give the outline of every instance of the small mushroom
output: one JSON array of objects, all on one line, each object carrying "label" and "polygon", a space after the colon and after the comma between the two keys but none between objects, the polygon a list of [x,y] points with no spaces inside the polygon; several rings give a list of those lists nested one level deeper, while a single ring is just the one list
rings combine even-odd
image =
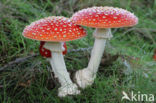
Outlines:
[{"label": "small mushroom", "polygon": [[156,62],[156,48],[154,51],[153,58]]},{"label": "small mushroom", "polygon": [[[41,56],[48,58],[49,58],[53,57],[51,55],[51,51],[47,49],[44,47],[45,41],[42,41],[41,40],[39,49]],[[63,44],[63,49],[64,49],[62,53],[63,53],[64,56],[67,52],[67,47],[65,41]]]},{"label": "small mushroom", "polygon": [[89,8],[81,10],[74,14],[71,19],[74,22],[78,25],[81,25],[96,28],[96,29],[93,35],[95,39],[94,45],[91,53],[91,57],[87,68],[77,71],[75,75],[76,81],[77,83],[80,87],[84,88],[93,83],[96,76],[97,71],[103,54],[106,42],[106,40],[108,40],[113,37],[112,36],[110,28],[128,27],[136,25],[138,22],[138,18],[132,13],[126,10],[120,8],[108,7],[91,7],[93,8]]},{"label": "small mushroom", "polygon": [[50,58],[50,63],[54,72],[56,79],[57,77],[59,81],[61,85],[61,86],[58,90],[58,96],[63,97],[64,97],[67,95],[75,95],[80,93],[76,84],[73,83],[70,78],[69,74],[66,69],[66,64],[65,66],[64,58],[62,53],[63,49],[63,42],[70,41],[82,38],[82,37],[86,36],[86,30],[82,28],[82,27],[75,24],[69,19],[64,17],[51,16],[43,19],[41,19],[32,23],[24,29],[23,34],[24,37],[35,40],[44,41],[46,42],[43,47],[51,51],[52,58]]}]

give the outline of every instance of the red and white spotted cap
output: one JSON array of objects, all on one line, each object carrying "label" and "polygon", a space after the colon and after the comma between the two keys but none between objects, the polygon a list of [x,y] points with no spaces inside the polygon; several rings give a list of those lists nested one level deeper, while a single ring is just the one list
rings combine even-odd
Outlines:
[{"label": "red and white spotted cap", "polygon": [[[40,48],[39,49],[41,56],[48,58],[49,58],[53,57],[51,55],[51,51],[48,49],[47,49],[44,47],[45,41],[41,41],[40,44]],[[65,41],[63,44],[64,50],[62,52],[63,55],[67,54],[67,47]]]},{"label": "red and white spotted cap", "polygon": [[74,14],[71,19],[73,21],[77,24],[80,25],[89,26],[87,27],[102,28],[112,28],[127,27],[136,25],[138,22],[138,18],[132,13],[126,10],[120,8],[108,7],[91,7],[93,8],[89,8],[81,10]]},{"label": "red and white spotted cap", "polygon": [[69,19],[64,17],[50,16],[52,17],[49,17],[42,19],[39,20],[34,22],[27,26],[26,27],[23,32],[23,36],[27,38],[32,39],[43,41],[52,41],[56,42],[69,41],[81,38],[87,35],[86,30],[82,28],[82,27],[75,24]]}]

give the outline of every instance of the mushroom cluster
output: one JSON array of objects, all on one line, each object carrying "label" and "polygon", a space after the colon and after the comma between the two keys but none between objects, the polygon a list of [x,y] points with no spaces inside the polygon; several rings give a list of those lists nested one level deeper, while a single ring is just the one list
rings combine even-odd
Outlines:
[{"label": "mushroom cluster", "polygon": [[[111,38],[114,36],[112,36],[110,28],[112,28],[127,27],[136,25],[138,23],[138,19],[135,15],[128,11],[123,9],[110,7],[91,7],[93,8],[89,8],[81,10],[74,14],[73,15],[70,19],[65,17],[55,16],[47,17],[31,23],[30,25],[26,26],[23,32],[23,36],[27,38],[40,41],[40,46],[39,50],[41,55],[49,60],[56,78],[58,78],[59,82],[61,86],[58,90],[58,96],[63,97],[67,96],[68,95],[75,95],[80,93],[78,86],[82,88],[84,88],[92,84],[94,81],[104,50],[106,44],[106,40]],[[82,27],[79,25],[96,28],[95,33],[94,31],[93,35],[95,39],[94,45],[91,53],[91,57],[89,62],[87,68],[85,68],[76,72],[75,75],[76,84],[72,82],[68,72],[67,71],[63,55],[67,54],[67,47],[65,42],[74,40],[82,38],[86,36],[87,35],[86,30]]]}]

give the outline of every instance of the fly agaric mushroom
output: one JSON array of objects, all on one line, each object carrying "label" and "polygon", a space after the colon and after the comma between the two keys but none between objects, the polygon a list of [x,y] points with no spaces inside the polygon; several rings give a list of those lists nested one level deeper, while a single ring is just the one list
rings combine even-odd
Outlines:
[{"label": "fly agaric mushroom", "polygon": [[61,86],[58,90],[58,96],[63,97],[67,95],[75,95],[80,93],[76,84],[73,83],[70,78],[69,74],[66,69],[66,67],[62,53],[63,49],[63,44],[62,42],[74,40],[81,38],[85,36],[86,36],[86,30],[82,28],[82,27],[75,24],[69,19],[64,17],[51,16],[43,19],[41,19],[32,23],[24,29],[23,34],[23,36],[27,38],[41,41],[45,41],[44,48],[45,48],[51,51],[52,58],[50,59],[50,63],[54,72],[55,76],[56,77],[57,77],[61,85]]},{"label": "fly agaric mushroom", "polygon": [[[47,49],[44,47],[45,41],[42,41],[41,40],[39,49],[41,56],[48,58],[51,58],[51,51]],[[67,47],[65,41],[63,44],[63,48],[64,48],[63,52],[62,52],[64,56],[67,52]]]},{"label": "fly agaric mushroom", "polygon": [[156,62],[156,48],[154,51],[153,58]]},{"label": "fly agaric mushroom", "polygon": [[112,38],[112,36],[110,28],[128,27],[136,25],[138,23],[138,19],[135,15],[128,11],[120,8],[106,7],[91,7],[93,8],[89,8],[81,10],[74,14],[71,19],[73,21],[78,25],[81,25],[96,28],[96,29],[93,35],[95,38],[95,40],[93,48],[91,53],[91,57],[87,68],[80,70],[76,72],[75,77],[77,83],[81,88],[85,88],[87,86],[92,84],[93,83],[96,76],[97,71],[103,54],[106,42],[106,40]]}]

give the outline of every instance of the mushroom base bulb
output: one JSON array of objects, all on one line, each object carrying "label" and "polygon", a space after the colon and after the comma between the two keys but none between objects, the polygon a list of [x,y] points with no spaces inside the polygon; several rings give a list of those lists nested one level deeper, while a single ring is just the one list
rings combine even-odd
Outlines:
[{"label": "mushroom base bulb", "polygon": [[90,71],[87,71],[89,70],[85,68],[82,70],[80,70],[76,72],[75,77],[76,81],[79,86],[80,87],[84,89],[85,88],[88,86],[92,85],[96,76],[95,74],[94,77]]}]

